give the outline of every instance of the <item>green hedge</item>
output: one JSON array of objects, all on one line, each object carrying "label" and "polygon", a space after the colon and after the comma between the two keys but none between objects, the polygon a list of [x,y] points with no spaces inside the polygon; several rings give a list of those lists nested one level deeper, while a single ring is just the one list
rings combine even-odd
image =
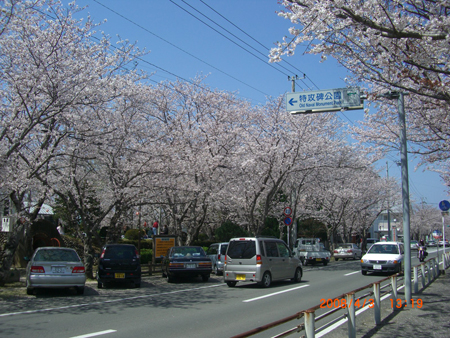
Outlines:
[{"label": "green hedge", "polygon": [[[153,249],[153,241],[150,239],[141,239],[140,244],[141,251],[143,249]],[[122,239],[117,242],[119,243],[127,244],[131,244],[135,245],[136,248],[138,248],[138,240],[132,240]]]},{"label": "green hedge", "polygon": [[140,255],[140,260],[141,264],[147,264],[152,260],[153,250],[151,249],[141,249],[140,251],[141,257]]}]

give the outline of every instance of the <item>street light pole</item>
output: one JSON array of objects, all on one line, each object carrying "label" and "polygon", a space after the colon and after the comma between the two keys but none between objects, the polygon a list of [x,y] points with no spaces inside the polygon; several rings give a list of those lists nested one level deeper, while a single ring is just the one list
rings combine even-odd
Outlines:
[{"label": "street light pole", "polygon": [[398,112],[400,127],[401,166],[402,190],[403,214],[403,223],[404,245],[405,254],[404,257],[404,267],[405,289],[405,299],[407,306],[411,306],[411,259],[410,236],[410,212],[409,189],[408,167],[407,152],[406,121],[404,107],[404,92],[390,92],[379,96],[391,99],[397,98],[398,104]]},{"label": "street light pole", "polygon": [[[387,200],[387,209],[388,227],[388,236],[389,240],[392,240],[391,231],[390,214],[389,197],[389,191],[388,189]],[[386,161],[386,165],[387,179],[389,183],[389,174],[388,161]]]}]

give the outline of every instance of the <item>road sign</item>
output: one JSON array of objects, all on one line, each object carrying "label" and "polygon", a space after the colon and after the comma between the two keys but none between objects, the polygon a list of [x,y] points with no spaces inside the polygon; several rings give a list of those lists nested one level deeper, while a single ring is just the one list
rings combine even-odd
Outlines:
[{"label": "road sign", "polygon": [[442,200],[439,204],[439,208],[443,211],[448,211],[450,208],[450,202],[446,200]]},{"label": "road sign", "polygon": [[286,95],[286,108],[289,113],[294,114],[302,114],[318,112],[324,112],[339,111],[343,109],[350,110],[363,109],[364,105],[361,96],[360,89],[357,87],[350,87],[348,88],[341,88],[317,91],[288,93]]},{"label": "road sign", "polygon": [[290,207],[286,207],[284,210],[284,215],[286,216],[290,216],[292,213],[292,209]]},{"label": "road sign", "polygon": [[291,217],[287,217],[284,219],[284,223],[286,226],[290,226],[292,223],[292,219]]}]

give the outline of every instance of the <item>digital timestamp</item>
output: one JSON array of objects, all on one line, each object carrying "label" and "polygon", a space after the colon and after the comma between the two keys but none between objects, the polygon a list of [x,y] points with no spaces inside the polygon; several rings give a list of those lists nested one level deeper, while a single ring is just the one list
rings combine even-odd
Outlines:
[{"label": "digital timestamp", "polygon": [[[347,299],[320,299],[320,308],[346,308],[352,306],[352,299],[347,303]],[[356,299],[354,302],[354,306],[357,308],[365,307],[366,305],[370,308],[372,308],[376,305],[374,299],[363,299],[365,300]],[[403,303],[402,299],[390,299],[391,304],[391,308],[406,308],[408,304]],[[422,299],[411,299],[411,308],[422,308],[423,304]]]}]

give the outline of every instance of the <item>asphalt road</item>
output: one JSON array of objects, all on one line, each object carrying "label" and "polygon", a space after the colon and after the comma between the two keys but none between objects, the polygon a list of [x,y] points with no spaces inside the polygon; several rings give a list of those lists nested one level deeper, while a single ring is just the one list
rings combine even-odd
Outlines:
[{"label": "asphalt road", "polygon": [[[208,282],[202,282],[200,278],[187,281],[169,284],[159,275],[145,276],[140,289],[117,287],[100,289],[93,283],[87,284],[85,294],[81,296],[69,291],[50,290],[41,292],[36,296],[16,297],[0,302],[0,331],[2,337],[68,337],[165,337],[229,337],[291,315],[319,304],[323,299],[327,300],[386,277],[382,275],[361,275],[358,261],[337,261],[325,266],[305,266],[301,283],[287,282],[274,283],[270,288],[265,289],[253,284],[242,284],[230,289],[223,282],[221,277],[212,276]],[[299,324],[304,320],[300,320],[262,333],[255,337],[268,337]],[[419,263],[415,256],[412,260],[413,266]],[[431,248],[429,258],[434,255],[435,248]]]}]

